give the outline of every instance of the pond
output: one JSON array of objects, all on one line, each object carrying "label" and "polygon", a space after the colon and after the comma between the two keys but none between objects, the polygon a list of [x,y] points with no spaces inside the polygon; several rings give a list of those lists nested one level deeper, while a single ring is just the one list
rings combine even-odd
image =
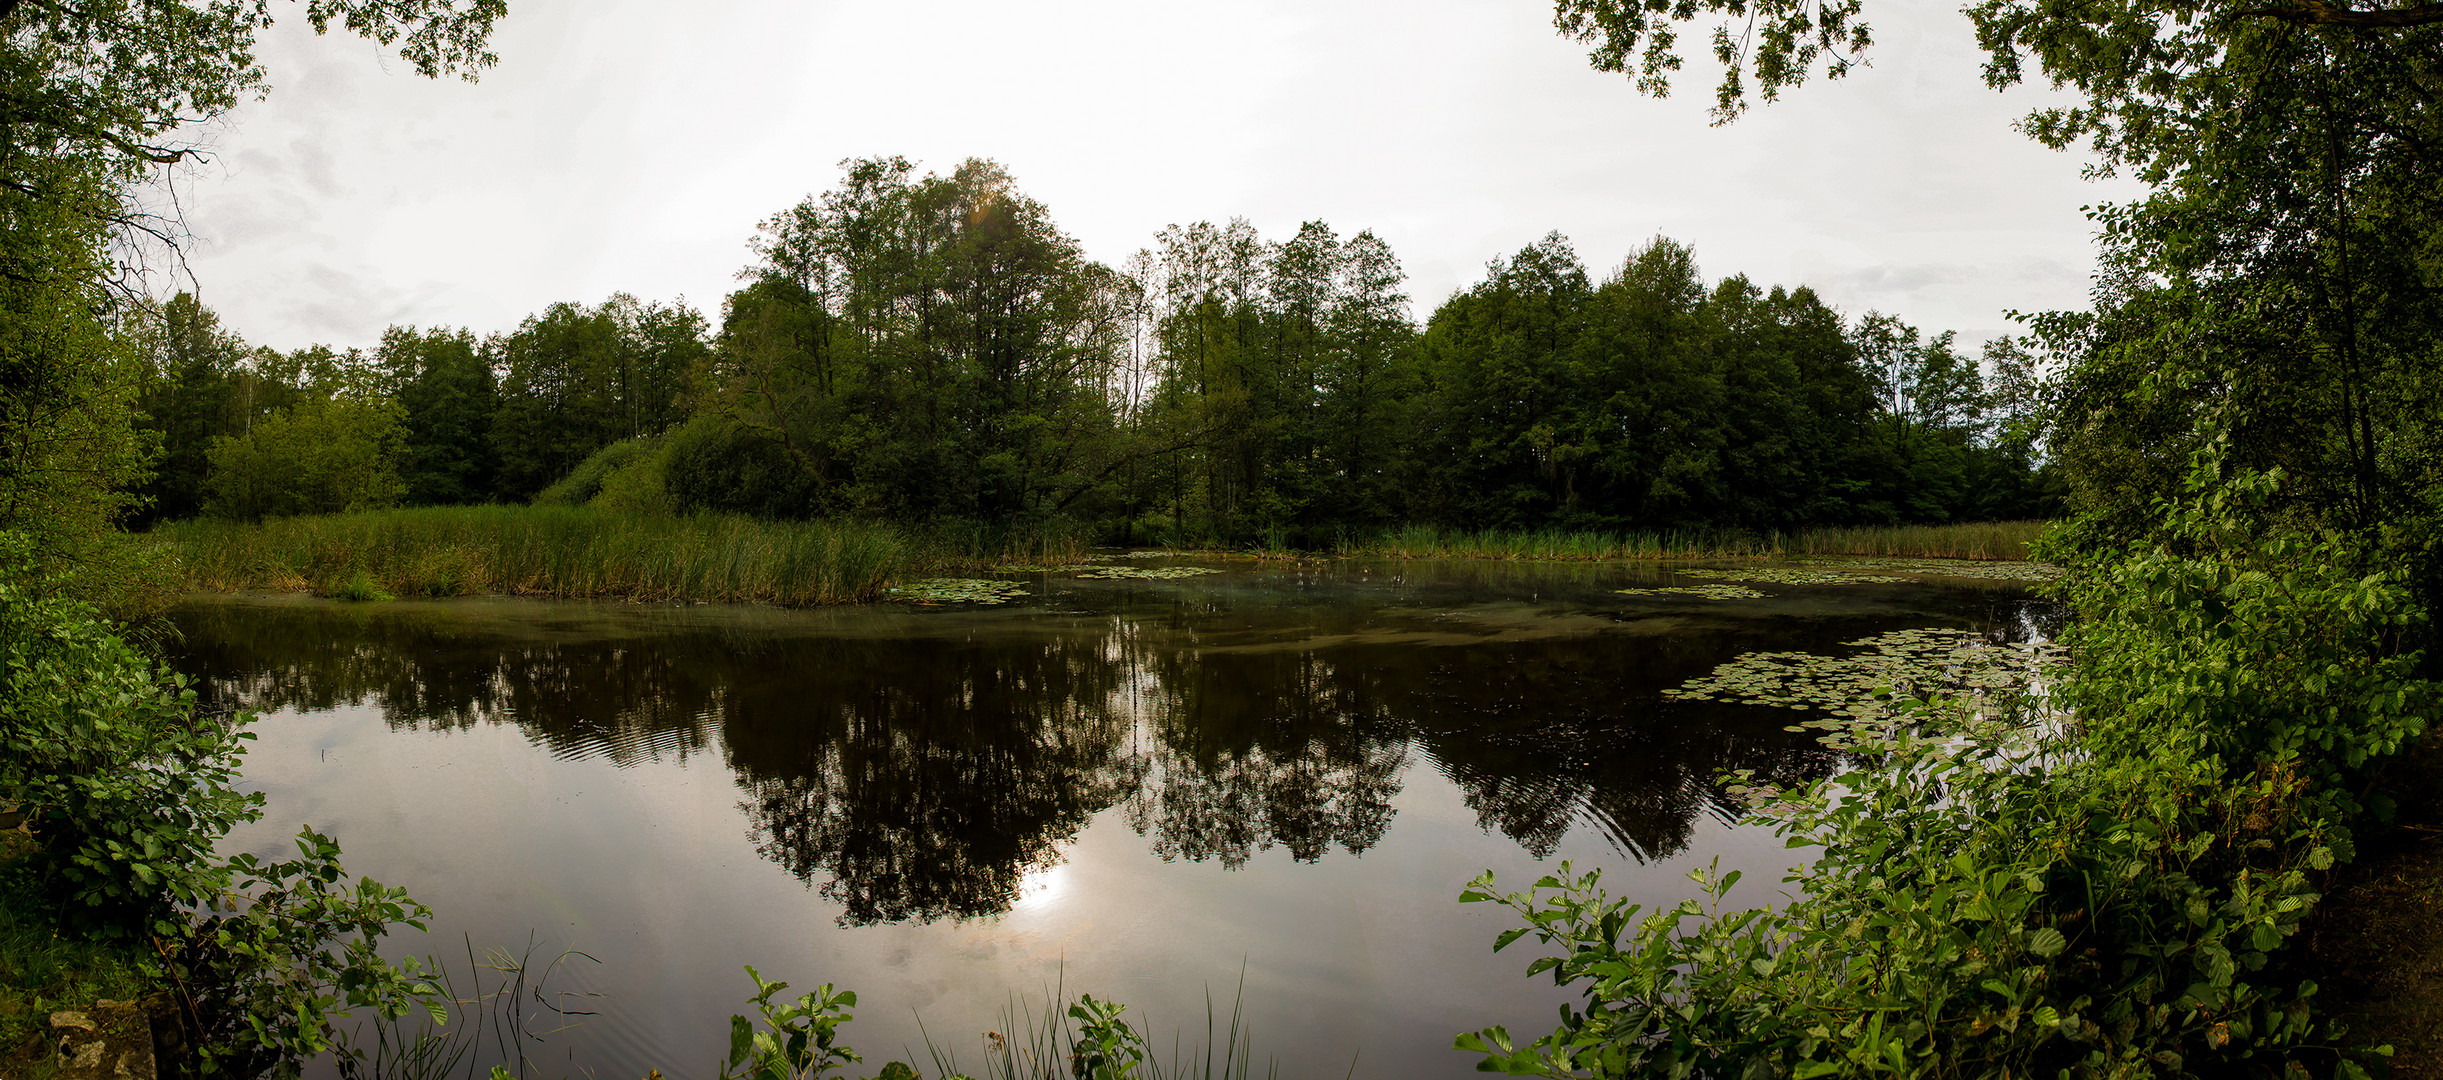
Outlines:
[{"label": "pond", "polygon": [[1060,991],[1117,1000],[1165,1052],[1242,1009],[1257,1053],[1289,1075],[1475,1076],[1451,1036],[1493,1023],[1539,1033],[1570,994],[1523,973],[1533,942],[1493,954],[1505,912],[1455,897],[1482,870],[1519,889],[1562,860],[1604,869],[1609,887],[1651,905],[1691,895],[1687,871],[1714,861],[1749,872],[1733,899],[1767,903],[1792,856],[1717,789],[1721,771],[1743,767],[1779,783],[1821,775],[1839,763],[1796,723],[1815,712],[1686,689],[1758,651],[1852,656],[1871,635],[1934,628],[1965,642],[2042,639],[2051,617],[2021,582],[1934,574],[1914,564],[1833,564],[1756,580],[1736,566],[1136,559],[1111,564],[1175,574],[1012,573],[1009,600],[803,610],[482,599],[349,605],[296,597],[197,597],[175,610],[175,659],[212,701],[261,711],[244,779],[268,798],[267,818],[232,835],[226,847],[281,857],[301,824],[336,835],[352,871],[406,887],[438,913],[429,934],[402,934],[400,948],[450,961],[463,990],[490,948],[525,957],[543,992],[519,999],[529,1076],[710,1076],[751,987],[743,964],[802,989],[830,981],[861,995],[845,1037],[869,1063],[907,1057],[933,1075],[927,1040],[979,1072],[984,1033]]}]

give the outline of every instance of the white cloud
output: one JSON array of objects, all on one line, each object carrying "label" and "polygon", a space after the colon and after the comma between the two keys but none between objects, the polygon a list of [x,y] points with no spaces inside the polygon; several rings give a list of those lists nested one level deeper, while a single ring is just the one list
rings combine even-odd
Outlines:
[{"label": "white cloud", "polygon": [[834,183],[841,158],[898,153],[945,172],[967,156],[998,158],[1096,258],[1117,263],[1165,224],[1243,215],[1277,238],[1309,218],[1379,233],[1403,256],[1421,312],[1478,276],[1485,261],[1561,229],[1599,274],[1658,232],[1694,245],[1708,274],[1812,286],[1854,314],[1871,306],[1973,338],[2008,331],[2000,311],[2082,304],[2092,245],[2078,206],[2126,193],[2080,180],[2080,158],[2043,151],[2008,127],[2041,93],[1984,91],[1965,18],[1892,7],[1877,10],[1873,65],[1838,83],[1815,83],[1727,128],[1708,127],[1709,76],[1694,62],[1670,101],[1640,98],[1622,78],[1588,71],[1581,48],[1556,36],[1538,0],[1252,2],[1230,9],[1099,0],[1015,7],[958,0],[888,3],[519,3],[498,29],[499,67],[477,85],[419,80],[367,43],[283,24],[263,44],[276,92],[233,118],[187,199],[204,297],[250,340],[280,347],[370,345],[391,321],[502,330],[553,301],[684,295],[710,313],[732,285],[756,221]]}]

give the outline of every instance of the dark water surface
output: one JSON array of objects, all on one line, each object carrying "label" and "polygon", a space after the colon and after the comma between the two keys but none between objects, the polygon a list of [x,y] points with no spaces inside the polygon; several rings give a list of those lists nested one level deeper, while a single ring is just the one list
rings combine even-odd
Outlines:
[{"label": "dark water surface", "polygon": [[551,973],[551,1000],[592,1014],[557,1018],[526,1005],[531,1075],[709,1077],[751,986],[741,965],[804,988],[831,981],[861,994],[845,1038],[878,1064],[932,1041],[969,1062],[1013,993],[1040,1003],[1054,985],[1122,1001],[1160,1047],[1204,1032],[1208,990],[1226,1018],[1239,984],[1259,1055],[1278,1056],[1287,1075],[1432,1076],[1475,1075],[1451,1035],[1488,1024],[1547,1031],[1565,992],[1522,975],[1532,941],[1495,956],[1504,911],[1454,900],[1468,878],[1492,868],[1514,889],[1563,859],[1606,869],[1609,886],[1652,905],[1690,894],[1686,871],[1715,859],[1750,872],[1735,898],[1764,903],[1791,856],[1715,791],[1719,771],[1746,767],[1783,780],[1822,774],[1835,763],[1777,709],[1659,699],[1658,693],[1751,649],[1842,651],[1838,643],[1883,630],[1940,625],[2015,636],[2036,611],[2017,586],[1937,577],[1896,584],[1766,587],[1762,601],[1622,596],[1611,589],[1681,581],[1654,565],[1204,562],[1224,573],[1168,581],[1029,578],[1030,596],[1004,607],[779,609],[483,599],[348,605],[290,597],[200,598],[176,610],[177,660],[216,699],[262,710],[245,782],[267,793],[269,814],[226,846],[280,856],[302,823],[337,835],[352,871],[406,887],[438,912],[431,935],[404,934],[403,947],[465,961],[466,943],[567,960]]}]

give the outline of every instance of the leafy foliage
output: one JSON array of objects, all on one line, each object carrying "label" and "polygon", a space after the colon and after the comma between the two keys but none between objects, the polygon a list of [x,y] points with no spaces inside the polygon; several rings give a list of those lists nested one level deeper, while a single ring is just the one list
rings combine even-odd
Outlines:
[{"label": "leafy foliage", "polygon": [[1642,1068],[1715,1075],[2153,1075],[2255,1061],[2366,1075],[2311,1009],[2315,986],[2280,966],[2281,950],[2318,898],[2315,876],[2351,854],[2350,830],[2370,765],[2422,732],[2441,688],[2413,677],[2416,658],[2386,645],[2425,616],[2395,573],[2361,574],[2331,537],[2255,531],[2252,501],[2278,478],[2242,473],[2225,482],[2217,458],[2199,459],[2182,496],[2163,505],[2170,533],[2187,542],[2096,556],[2064,588],[2082,617],[2067,639],[2078,659],[2058,695],[2075,726],[2009,726],[1920,702],[1910,724],[1864,727],[1834,742],[1859,754],[1859,768],[1774,798],[1757,820],[1821,855],[1787,879],[1796,898],[1782,909],[1722,910],[1733,875],[1697,875],[1714,906],[1692,902],[1649,915],[1601,893],[1595,875],[1558,875],[1506,896],[1481,878],[1463,898],[1504,903],[1527,920],[1498,945],[1530,935],[1561,950],[1530,969],[1587,985],[1588,1000],[1552,1034],[1521,1045],[1497,1028],[1461,1037],[1496,1070],[1538,1075],[1629,1075]]},{"label": "leafy foliage", "polygon": [[243,735],[232,722],[197,714],[182,679],[126,643],[90,604],[54,594],[31,564],[30,545],[23,537],[0,533],[0,793],[0,797],[19,805],[44,839],[33,860],[47,887],[69,903],[69,916],[81,927],[116,936],[167,927],[173,907],[202,904],[225,888],[229,874],[212,855],[211,842],[233,824],[259,814],[260,796],[241,795],[231,787]]},{"label": "leafy foliage", "polygon": [[374,509],[396,504],[402,488],[396,469],[401,431],[397,409],[389,401],[310,397],[285,412],[265,418],[245,435],[219,437],[212,447],[207,509],[216,516],[250,520],[281,516]]},{"label": "leafy foliage", "polygon": [[199,999],[210,1026],[199,1050],[203,1072],[247,1076],[270,1070],[294,1073],[299,1063],[335,1051],[352,1055],[354,1048],[339,1040],[332,1021],[346,1011],[369,1010],[389,1021],[419,1007],[437,1023],[445,1017],[440,990],[424,977],[424,964],[412,955],[396,965],[379,955],[379,943],[394,925],[423,930],[431,912],[399,889],[362,877],[351,886],[339,861],[340,848],[331,838],[307,828],[296,839],[298,858],[267,864],[245,853],[230,859],[227,869],[236,875],[235,892],[215,898],[220,913],[187,932],[176,958],[180,986]]},{"label": "leafy foliage", "polygon": [[[765,981],[751,964],[745,968],[759,990],[749,1002],[761,1012],[767,1030],[758,1031],[746,1016],[733,1015],[730,1048],[721,1072],[722,1080],[815,1080],[863,1060],[857,1052],[837,1042],[839,1027],[852,1019],[857,996],[853,991],[836,991],[827,983],[791,1002],[774,1002],[773,996],[788,986],[787,982]],[[906,1073],[906,1066],[894,1063],[894,1068]],[[887,1068],[882,1077],[893,1076]]]}]

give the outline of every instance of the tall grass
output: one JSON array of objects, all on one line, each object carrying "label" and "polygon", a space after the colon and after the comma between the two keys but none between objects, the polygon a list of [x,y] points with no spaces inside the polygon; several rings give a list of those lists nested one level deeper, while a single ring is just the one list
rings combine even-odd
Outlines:
[{"label": "tall grass", "polygon": [[1365,538],[1350,538],[1336,545],[1336,554],[1413,559],[1616,560],[1629,559],[1738,558],[1792,555],[1849,555],[2024,561],[2027,542],[2043,532],[2045,521],[1966,524],[1806,529],[1790,533],[1754,533],[1726,530],[1686,530],[1620,533],[1560,530],[1452,530],[1410,525]]},{"label": "tall grass", "polygon": [[1717,531],[1684,531],[1625,533],[1559,530],[1452,530],[1426,526],[1404,526],[1369,538],[1345,540],[1335,548],[1338,554],[1413,559],[1491,559],[1596,560],[1766,556],[1776,553],[1768,539],[1745,533]]},{"label": "tall grass", "polygon": [[2028,544],[2043,534],[2049,523],[2040,520],[1930,525],[1802,529],[1781,541],[1785,555],[1852,555],[1939,558],[1992,561],[2026,561]]},{"label": "tall grass", "polygon": [[871,523],[772,522],[732,515],[651,516],[621,514],[583,507],[480,506],[408,509],[283,519],[254,524],[204,520],[165,526],[155,534],[169,542],[186,586],[206,590],[309,590],[331,595],[364,578],[388,594],[431,597],[494,593],[559,597],[762,602],[796,606],[877,600],[894,580],[938,570],[985,565],[1004,560],[1063,561],[1083,555],[1083,540],[1058,530],[948,528],[924,533]]}]

